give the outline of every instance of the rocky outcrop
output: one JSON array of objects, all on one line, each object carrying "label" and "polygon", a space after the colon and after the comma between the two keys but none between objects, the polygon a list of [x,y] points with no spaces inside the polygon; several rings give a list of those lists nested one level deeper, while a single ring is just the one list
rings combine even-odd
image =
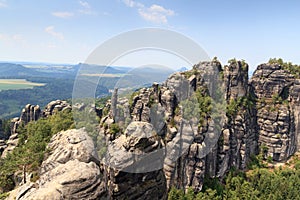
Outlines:
[{"label": "rocky outcrop", "polygon": [[3,126],[3,122],[0,118],[0,157],[1,155],[5,149],[6,148],[7,148],[6,140],[9,139],[6,137],[11,135],[9,133],[9,135],[6,133],[5,132],[3,129],[4,128]]},{"label": "rocky outcrop", "polygon": [[3,122],[0,118],[0,139],[5,139],[3,128]]},{"label": "rocky outcrop", "polygon": [[107,174],[106,184],[108,187],[109,198],[114,199],[156,199],[158,200],[167,198],[165,177],[162,168],[164,158],[164,154],[162,152],[163,143],[159,138],[152,125],[146,122],[133,122],[126,128],[125,133],[113,141],[108,147],[104,162],[106,166],[105,170],[105,174]]},{"label": "rocky outcrop", "polygon": [[6,148],[3,148],[3,152],[2,153],[1,158],[5,158],[6,157],[8,153],[10,153],[14,150],[18,143],[18,134],[16,134],[18,133],[12,134],[6,142],[5,140],[5,145],[2,146]]},{"label": "rocky outcrop", "polygon": [[1,155],[3,151],[4,151],[7,146],[6,142],[4,141],[6,140],[0,140],[0,155]]},{"label": "rocky outcrop", "polygon": [[[45,159],[42,163],[39,174],[40,178],[36,183],[31,183],[29,178],[26,183],[13,191],[8,199],[18,199],[23,200],[32,199],[150,199],[167,199],[167,193],[165,177],[162,169],[163,161],[162,153],[155,154],[156,150],[161,149],[163,145],[162,141],[158,138],[151,124],[144,122],[136,122],[127,127],[125,134],[119,137],[110,145],[104,160],[100,162],[93,142],[84,129],[63,131],[53,136],[47,147],[48,152]],[[146,165],[151,169],[156,168],[156,171],[149,170],[149,172],[137,173],[145,166],[144,163],[149,161],[152,166]],[[150,153],[150,156],[144,157],[144,153]],[[112,164],[119,163],[117,166]]]},{"label": "rocky outcrop", "polygon": [[41,167],[40,176],[37,184],[28,183],[17,189],[17,192],[11,193],[16,195],[17,199],[87,199],[99,199],[105,195],[103,180],[103,175],[102,175],[92,139],[87,134],[83,128],[78,130],[72,130],[64,131],[54,135],[47,147],[49,154],[43,162]]},{"label": "rocky outcrop", "polygon": [[[247,163],[250,159],[250,156],[256,154],[257,150],[257,142],[255,112],[255,108],[247,105],[242,106],[231,116],[227,112],[227,117],[221,116],[226,118],[225,122],[222,127],[219,134],[215,131],[211,132],[210,128],[214,125],[208,126],[209,123],[214,123],[208,118],[204,119],[201,128],[199,128],[199,122],[194,124],[193,139],[188,149],[175,163],[169,162],[165,162],[165,173],[169,184],[169,188],[173,186],[186,189],[191,186],[196,191],[200,191],[205,178],[223,177],[228,170],[232,167],[239,169],[245,169]],[[223,94],[228,104],[231,102],[237,102],[241,99],[248,99],[251,92],[248,83],[248,64],[236,61],[225,67],[223,71],[218,61],[200,63],[193,68],[194,72],[187,77],[185,81],[180,81],[181,83],[188,84],[189,89],[184,91],[195,91],[200,90],[206,87],[210,93],[210,95],[214,95],[213,92],[221,89],[225,90]],[[172,80],[171,82],[167,82],[171,88],[178,88],[178,82]],[[224,88],[217,84],[220,80],[224,86]],[[205,138],[214,135],[208,142]],[[184,96],[190,97],[189,92]],[[206,154],[200,152],[207,151]],[[223,76],[221,81],[219,77]],[[210,149],[206,148],[211,145]],[[178,126],[177,130],[181,130]],[[193,123],[190,124],[193,128]],[[185,134],[186,130],[182,132]],[[196,109],[196,103],[194,109]]]},{"label": "rocky outcrop", "polygon": [[37,121],[41,116],[41,110],[39,106],[37,104],[36,106],[29,104],[27,104],[23,109],[19,118],[14,118],[11,122],[11,134],[16,134],[17,132],[17,128],[22,124],[26,125],[27,124],[31,121]]},{"label": "rocky outcrop", "polygon": [[[154,126],[156,131],[165,143],[166,153],[164,164],[164,171],[168,188],[174,186],[180,188],[192,187],[198,192],[202,187],[204,177],[223,177],[230,168],[245,169],[252,155],[259,154],[259,146],[266,150],[265,154],[277,161],[283,161],[293,154],[298,148],[300,140],[299,131],[299,80],[278,65],[263,64],[258,67],[250,82],[248,82],[248,65],[243,61],[231,60],[229,65],[222,70],[220,63],[216,61],[200,63],[187,72],[178,72],[172,75],[161,85],[155,84],[150,88],[143,88],[133,97],[128,110],[128,101],[119,99],[118,102],[126,102],[126,109],[115,113],[126,113],[127,123],[124,116],[114,119],[107,117],[102,122],[108,125],[102,132],[110,133],[110,124],[128,125],[131,121],[138,121],[150,123]],[[188,120],[191,130],[183,129],[183,119],[181,103],[192,96],[196,91],[206,89],[211,92],[217,90],[216,85],[207,83],[207,80],[216,80],[216,74],[212,72],[206,73],[211,67],[218,70],[217,76],[223,76],[224,98],[227,103],[227,111],[225,123],[220,130],[220,136],[217,142],[205,156],[199,156],[207,144],[205,140],[210,134],[207,124],[211,123],[209,117],[203,120],[202,125],[199,129],[199,122]],[[185,145],[189,147],[176,160],[172,159],[178,153],[174,149],[172,157],[167,148],[172,145],[176,149]],[[123,134],[121,128],[117,137],[111,138],[112,142]],[[124,108],[124,104],[114,106],[118,108]],[[181,140],[184,136],[187,140]],[[187,139],[191,136],[191,140]]]},{"label": "rocky outcrop", "polygon": [[42,112],[39,105],[35,105],[27,104],[22,110],[20,117],[15,118],[11,120],[10,128],[11,132],[11,134],[7,141],[6,140],[5,149],[3,144],[2,148],[3,150],[1,155],[1,151],[0,149],[0,154],[3,159],[9,153],[17,146],[18,142],[18,128],[21,124],[25,125],[32,121],[36,121],[42,117],[47,117],[52,115],[56,112],[67,110],[71,110],[72,109],[70,105],[65,101],[58,100],[50,102],[45,108]]},{"label": "rocky outcrop", "polygon": [[[277,64],[263,64],[258,67],[250,81],[248,79],[248,65],[243,61],[237,61],[233,58],[224,69],[216,59],[210,62],[202,62],[194,66],[192,70],[173,74],[162,84],[154,83],[150,88],[143,88],[135,92],[129,97],[119,97],[116,88],[111,98],[99,114],[95,107],[88,107],[84,104],[77,104],[72,107],[80,111],[96,112],[101,119],[96,148],[84,129],[67,131],[56,134],[48,145],[49,152],[42,164],[40,172],[40,178],[36,184],[28,182],[12,193],[18,199],[137,199],[166,199],[168,190],[172,187],[183,189],[192,188],[197,192],[202,189],[205,178],[218,178],[222,179],[231,168],[244,170],[253,155],[257,155],[260,149],[266,158],[270,157],[276,161],[284,161],[300,149],[300,80]],[[48,117],[56,112],[72,108],[64,101],[53,101],[37,116],[38,110],[31,106],[25,109],[20,118],[13,121],[13,130],[17,130],[16,126],[20,120],[27,123],[36,120],[39,116]],[[9,142],[0,141],[0,150],[11,151],[17,143],[17,134],[12,134]]]},{"label": "rocky outcrop", "polygon": [[276,161],[285,161],[299,149],[300,128],[299,123],[299,79],[297,79],[289,72],[283,69],[283,67],[278,64],[263,64],[258,66],[251,79],[251,84],[254,88],[254,92],[257,97],[257,118],[259,138],[261,149],[266,157],[270,157]]},{"label": "rocky outcrop", "polygon": [[224,78],[225,92],[228,109],[236,109],[227,112],[227,122],[222,131],[221,144],[222,144],[219,148],[219,156],[222,162],[219,168],[219,176],[223,177],[229,168],[235,167],[237,169],[245,169],[248,162],[249,162],[251,155],[256,155],[258,151],[256,115],[256,109],[251,87],[248,83],[248,64],[243,61],[232,60],[229,65],[224,67],[224,73],[223,71]]},{"label": "rocky outcrop", "polygon": [[68,109],[71,109],[71,106],[66,101],[56,100],[57,101],[53,101],[48,104],[42,112],[39,105],[35,105],[27,104],[22,110],[21,114],[19,118],[14,118],[11,122],[11,134],[15,134],[17,133],[17,129],[20,125],[21,124],[25,125],[32,121],[36,121],[40,118],[43,117],[47,117],[51,115],[56,112]]},{"label": "rocky outcrop", "polygon": [[52,115],[56,112],[67,110],[71,110],[72,108],[70,104],[65,101],[60,100],[57,100],[53,101],[48,104],[47,105],[43,111],[42,114],[43,117],[47,117]]},{"label": "rocky outcrop", "polygon": [[296,136],[295,139],[296,139],[297,151],[299,151],[300,149],[300,81],[299,79],[295,79],[293,84],[290,88],[289,94],[290,102],[290,109],[292,112],[293,113],[292,117],[293,129],[291,130],[294,130]]},{"label": "rocky outcrop", "polygon": [[[113,149],[108,152],[119,152],[110,157],[119,159],[111,163],[122,163],[124,159],[131,164],[134,160],[133,157],[127,157],[117,149],[118,144],[124,144],[128,140],[125,129],[133,124],[136,129],[136,123],[145,123],[152,125],[157,135],[162,140],[164,145],[162,147],[165,151],[162,156],[164,157],[163,168],[167,188],[176,187],[186,189],[191,186],[196,191],[200,191],[205,177],[223,177],[228,170],[233,167],[240,169],[244,169],[252,154],[257,153],[257,141],[256,128],[255,107],[246,106],[232,116],[219,116],[227,119],[218,132],[212,127],[217,126],[207,113],[200,114],[199,102],[195,98],[195,91],[199,95],[213,95],[216,100],[218,91],[224,84],[225,88],[224,96],[218,97],[228,101],[226,102],[237,101],[240,99],[247,99],[251,92],[248,83],[248,65],[237,61],[226,67],[223,72],[220,62],[214,61],[210,62],[204,62],[194,66],[192,70],[187,72],[176,73],[170,76],[163,85],[159,85],[155,82],[151,88],[142,88],[132,96],[129,102],[123,98],[111,100],[117,104],[109,107],[114,117],[111,114],[103,117],[101,121],[101,129],[100,134],[106,135],[111,143],[108,144],[108,149]],[[125,146],[119,147],[126,152],[123,148],[130,152],[131,147]],[[118,133],[112,133],[115,126],[119,127]],[[139,144],[140,140],[132,140],[133,144]],[[226,107],[222,106],[226,113]],[[111,107],[116,110],[112,111]],[[223,79],[219,78],[223,75]],[[140,145],[144,147],[148,145]]]},{"label": "rocky outcrop", "polygon": [[22,110],[20,117],[15,118],[11,120],[10,129],[11,134],[7,141],[6,142],[6,147],[3,151],[2,155],[1,156],[2,158],[6,157],[8,153],[12,152],[15,147],[17,146],[18,142],[18,130],[17,132],[18,127],[22,124],[25,125],[32,121],[37,121],[41,116],[41,111],[39,106],[38,105],[34,106],[34,105],[27,104]]}]

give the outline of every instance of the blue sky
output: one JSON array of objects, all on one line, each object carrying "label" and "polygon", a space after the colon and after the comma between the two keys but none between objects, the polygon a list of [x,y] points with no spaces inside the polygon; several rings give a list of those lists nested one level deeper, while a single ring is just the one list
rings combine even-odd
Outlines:
[{"label": "blue sky", "polygon": [[63,63],[73,63],[84,62],[88,55],[99,45],[110,38],[120,33],[134,29],[148,27],[154,27],[165,28],[179,32],[191,38],[201,45],[211,57],[217,56],[224,64],[233,57],[244,59],[254,68],[260,63],[265,62],[271,57],[281,57],[285,60],[300,63],[299,49],[300,45],[300,23],[299,1],[293,0],[288,1],[266,0],[226,0],[109,0],[28,0],[0,0],[0,61],[29,61]]}]

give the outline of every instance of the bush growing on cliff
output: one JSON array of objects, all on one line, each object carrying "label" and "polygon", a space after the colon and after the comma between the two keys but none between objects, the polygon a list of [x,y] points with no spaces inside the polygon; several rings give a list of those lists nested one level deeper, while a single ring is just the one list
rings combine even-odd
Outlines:
[{"label": "bush growing on cliff", "polygon": [[272,100],[273,104],[282,103],[283,102],[282,97],[279,96],[279,94],[275,94],[273,95],[272,96]]},{"label": "bush growing on cliff", "polygon": [[290,62],[284,62],[283,59],[279,58],[280,59],[274,58],[270,58],[268,63],[271,64],[278,64],[282,66],[284,70],[286,70],[290,72],[292,74],[297,78],[300,78],[300,65],[296,65]]},{"label": "bush growing on cliff", "polygon": [[44,158],[46,151],[46,147],[52,136],[60,131],[69,129],[74,128],[74,123],[73,119],[72,112],[66,110],[58,113],[45,119],[41,119],[35,122],[31,122],[24,126],[20,126],[18,130],[19,134],[19,143],[12,153],[8,154],[6,158],[0,160],[0,187],[3,191],[7,191],[12,190],[15,184],[13,177],[15,173],[19,171],[28,172],[32,172],[36,177],[38,174],[38,170]]},{"label": "bush growing on cliff", "polygon": [[227,107],[227,116],[232,119],[233,118],[235,117],[240,110],[245,109],[249,109],[254,106],[254,101],[256,101],[249,96],[242,96],[244,97],[239,97],[236,99],[231,99],[228,104]]},{"label": "bush growing on cliff", "polygon": [[204,120],[204,119],[208,117],[212,109],[212,102],[211,97],[208,96],[204,90],[205,89],[198,89],[191,97],[190,99],[186,100],[181,102],[181,105],[184,109],[183,116],[184,118],[189,120],[193,118],[197,118],[199,119],[199,123],[201,126]]}]

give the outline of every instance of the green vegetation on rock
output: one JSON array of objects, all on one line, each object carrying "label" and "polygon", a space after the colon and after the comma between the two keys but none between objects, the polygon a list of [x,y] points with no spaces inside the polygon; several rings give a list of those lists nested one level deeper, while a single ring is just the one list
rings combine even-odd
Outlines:
[{"label": "green vegetation on rock", "polygon": [[236,99],[231,99],[228,104],[227,107],[227,116],[230,118],[234,118],[240,110],[250,108],[253,106],[254,106],[254,102],[255,100],[249,96],[241,96],[243,97],[239,97]]},{"label": "green vegetation on rock", "polygon": [[[181,102],[182,109],[183,108],[184,108],[183,117],[186,119],[190,119],[195,118],[195,117],[199,119],[200,125],[203,123],[204,119],[204,118],[208,117],[208,116],[212,109],[212,102],[211,97],[207,95],[206,91],[202,89],[198,89],[191,97],[190,99]],[[177,111],[175,109],[175,113],[178,112],[178,108]]]},{"label": "green vegetation on rock", "polygon": [[14,188],[15,184],[15,181],[12,176],[16,173],[20,173],[29,172],[33,174],[33,179],[37,179],[39,167],[40,166],[44,158],[46,151],[46,147],[50,140],[53,135],[61,131],[70,129],[74,127],[74,123],[71,111],[63,111],[49,117],[50,118],[41,119],[37,121],[28,123],[26,126],[21,125],[18,129],[19,137],[19,143],[17,147],[13,151],[13,152],[7,155],[6,158],[0,159],[0,188],[4,191],[8,191]]},{"label": "green vegetation on rock", "polygon": [[277,64],[282,66],[284,70],[286,70],[290,72],[292,74],[297,78],[300,78],[300,65],[296,65],[291,62],[284,62],[283,59],[279,58],[280,59],[275,58],[271,58],[268,63],[271,64]]}]

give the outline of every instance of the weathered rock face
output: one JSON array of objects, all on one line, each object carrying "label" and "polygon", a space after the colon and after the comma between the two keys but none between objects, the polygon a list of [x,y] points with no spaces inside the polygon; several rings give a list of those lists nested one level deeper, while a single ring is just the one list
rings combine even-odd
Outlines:
[{"label": "weathered rock face", "polygon": [[290,100],[290,109],[293,113],[292,117],[293,127],[296,135],[296,139],[297,151],[299,151],[300,149],[300,81],[299,79],[295,79],[293,84],[290,88],[290,92],[289,96]]},{"label": "weathered rock face", "polygon": [[[164,153],[152,154],[151,153],[161,149],[163,147],[163,143],[156,133],[152,125],[146,122],[134,122],[129,125],[124,134],[113,140],[108,149],[105,157],[106,162],[100,163],[97,152],[93,142],[84,129],[63,131],[53,136],[47,147],[49,152],[46,157],[41,166],[39,180],[35,183],[27,182],[11,193],[10,198],[23,199],[167,199],[166,180],[162,168],[164,157]],[[156,167],[158,170],[140,173],[135,173],[144,170],[145,162],[153,166],[145,165],[150,168]],[[120,163],[121,167],[112,168],[110,163]],[[146,157],[142,157],[146,152],[151,155]],[[126,160],[126,157],[130,158]]]},{"label": "weathered rock face", "polygon": [[[112,128],[116,123],[120,127],[128,128],[127,125],[133,123],[147,123],[151,125],[157,134],[163,140],[165,152],[163,164],[163,169],[166,180],[166,186],[169,190],[172,186],[185,189],[192,187],[196,191],[200,191],[205,177],[223,177],[228,170],[233,166],[239,169],[244,169],[251,154],[256,154],[257,150],[256,120],[255,115],[255,107],[245,107],[228,118],[224,115],[226,123],[221,128],[218,134],[212,130],[214,126],[210,119],[209,115],[201,116],[201,124],[199,113],[185,120],[183,111],[185,109],[180,103],[193,96],[196,91],[217,91],[219,86],[216,84],[222,71],[220,63],[216,61],[211,62],[204,62],[194,66],[190,72],[176,73],[170,76],[163,85],[153,84],[152,88],[144,88],[138,91],[132,98],[131,103],[123,99],[113,100],[114,105],[108,107],[114,107],[114,111],[110,111],[108,116],[102,118],[101,123],[102,125],[100,133],[107,136],[111,142],[109,145],[109,152],[118,152],[109,157],[117,159],[113,163],[122,163],[124,159],[127,166],[131,166],[134,159],[123,152],[141,151],[137,146],[147,141],[138,139],[129,139],[122,128],[112,137]],[[221,82],[225,87],[224,97],[228,102],[233,101],[237,101],[242,98],[247,99],[251,92],[248,83],[248,65],[241,62],[236,62],[226,67],[223,73],[224,78]],[[197,102],[192,102],[192,110],[197,110]],[[112,185],[117,185],[121,183],[112,182]],[[118,176],[113,173],[113,177]],[[121,146],[117,144],[126,144]],[[152,145],[143,145],[143,147]],[[123,153],[120,152],[122,148]]]},{"label": "weathered rock face", "polygon": [[84,129],[70,130],[59,133],[53,136],[47,148],[48,148],[50,152],[47,158],[43,162],[41,167],[40,178],[36,185],[29,183],[24,185],[11,194],[17,194],[17,199],[99,199],[106,196],[105,195],[103,180],[103,175],[101,172],[99,164],[92,139],[87,134]]},{"label": "weathered rock face", "polygon": [[124,134],[120,136],[111,143],[108,148],[105,163],[107,166],[104,174],[107,174],[106,184],[108,187],[109,198],[114,199],[166,199],[167,195],[166,183],[164,174],[162,168],[164,158],[164,154],[158,151],[162,150],[163,144],[157,135],[152,125],[146,122],[132,122],[127,128]]},{"label": "weathered rock face", "polygon": [[[195,65],[191,71],[175,73],[168,78],[164,84],[160,85],[155,82],[151,88],[142,88],[129,99],[125,98],[118,98],[117,89],[101,113],[100,130],[98,139],[99,143],[96,150],[92,141],[83,129],[66,131],[56,134],[48,145],[50,152],[42,164],[39,181],[35,184],[28,182],[12,194],[19,199],[166,199],[168,190],[172,187],[184,189],[191,187],[196,191],[201,191],[205,178],[224,177],[230,168],[245,169],[252,155],[258,154],[259,148],[263,150],[266,157],[270,156],[277,161],[284,161],[296,151],[300,149],[300,81],[280,66],[272,64],[264,64],[259,66],[248,83],[248,65],[243,61],[232,60],[229,66],[222,68],[220,63],[215,60],[211,62],[203,62]],[[223,98],[228,106],[211,104],[219,109],[224,109],[228,112],[217,117],[224,119],[221,128],[213,119],[212,114],[207,108],[204,114],[203,107],[207,106],[205,97],[212,95],[219,95],[218,91],[221,87],[216,83],[220,76],[224,92],[219,98]],[[65,101],[52,101],[40,115],[47,117],[58,111],[72,108]],[[9,142],[0,141],[0,148],[10,151],[17,143],[17,134],[12,134]],[[36,111],[29,106],[21,116],[27,123],[36,119]],[[79,110],[86,108],[84,104],[74,106]],[[21,119],[16,119],[12,123],[14,127]],[[102,146],[105,142],[108,146]],[[212,80],[213,84],[208,82]]]},{"label": "weathered rock face", "polygon": [[299,128],[299,80],[296,80],[293,75],[286,71],[278,64],[261,64],[254,73],[251,79],[251,84],[254,88],[254,92],[258,99],[257,106],[257,117],[259,137],[259,141],[266,157],[269,156],[276,161],[284,161],[296,152],[295,151],[299,149],[300,126]]},{"label": "weathered rock face", "polygon": [[[162,105],[166,108],[171,107],[173,111],[170,117],[174,117],[166,122],[168,128],[166,136],[167,154],[164,164],[164,170],[167,181],[167,188],[175,187],[185,189],[191,187],[196,191],[201,191],[202,186],[207,169],[206,166],[206,157],[201,154],[206,145],[204,139],[206,134],[208,137],[209,132],[207,124],[209,122],[205,118],[203,124],[206,124],[199,129],[198,115],[194,116],[191,116],[191,119],[184,119],[183,107],[179,103],[188,99],[193,95],[195,91],[203,86],[205,81],[202,76],[204,71],[205,71],[207,81],[211,75],[210,70],[205,70],[209,64],[207,61],[194,66],[190,74],[182,73],[177,73],[169,77],[165,84],[167,86],[166,90],[170,93],[174,94],[174,99],[177,101],[170,102]],[[197,109],[197,102],[191,102],[195,104],[193,109]],[[219,63],[211,63],[215,68]],[[176,122],[172,125],[169,123],[173,121]],[[175,113],[176,109],[181,111]],[[214,163],[214,160],[211,159],[210,161]]]},{"label": "weathered rock face", "polygon": [[224,78],[224,82],[226,93],[226,100],[235,99],[239,97],[243,97],[247,96],[248,90],[248,64],[245,63],[240,61],[236,61],[238,62],[233,62],[229,65],[224,67],[224,73],[223,71]]},{"label": "weathered rock face", "polygon": [[42,114],[43,117],[47,117],[51,115],[53,115],[53,113],[66,110],[71,110],[72,108],[70,104],[65,101],[59,100],[55,100],[57,101],[53,101],[48,104],[43,111]]},{"label": "weathered rock face", "polygon": [[2,126],[3,128],[3,123],[1,119],[0,120],[0,139],[4,139],[3,131]]},{"label": "weathered rock face", "polygon": [[6,157],[8,153],[12,152],[17,145],[18,143],[18,134],[16,133],[14,134],[12,134],[6,142],[5,140],[5,145],[3,145],[3,151],[1,157],[1,158],[5,158]]},{"label": "weathered rock face", "polygon": [[[250,158],[250,154],[256,154],[257,150],[257,142],[255,112],[255,108],[244,106],[239,108],[233,116],[227,116],[224,124],[221,131],[220,136],[215,135],[217,140],[212,139],[213,145],[209,152],[205,155],[200,156],[205,148],[211,144],[204,139],[216,133],[211,131],[207,125],[213,122],[205,119],[203,124],[199,130],[198,123],[190,126],[197,126],[193,128],[193,139],[187,151],[175,162],[166,162],[164,168],[169,188],[173,186],[186,189],[188,187],[193,187],[197,192],[201,190],[205,175],[210,178],[217,177],[223,177],[228,170],[232,167],[240,169],[245,169],[246,165]],[[204,86],[208,87],[208,91],[215,91],[219,89],[216,83],[219,76],[223,73],[223,83],[225,91],[224,93],[227,103],[241,99],[248,99],[250,88],[248,85],[248,64],[240,62],[234,62],[225,68],[223,72],[218,61],[200,63],[193,68],[197,71],[193,75],[189,77],[184,81],[181,80],[181,83],[188,83],[189,91],[195,91],[200,89]],[[167,85],[171,88],[179,88],[178,83],[174,81],[167,81]],[[214,84],[208,82],[212,80]],[[188,92],[185,96],[189,97]],[[176,83],[174,87],[172,83]],[[183,133],[187,133],[186,129]],[[202,73],[196,73],[200,71]],[[201,75],[203,75],[203,80]]]},{"label": "weathered rock face", "polygon": [[1,155],[3,151],[4,151],[7,146],[6,142],[4,141],[7,139],[8,139],[6,135],[4,133],[3,126],[2,122],[3,123],[1,119],[0,120],[0,155]]},{"label": "weathered rock face", "polygon": [[229,168],[234,167],[238,169],[245,169],[247,163],[252,155],[254,155],[258,152],[256,114],[256,110],[254,104],[251,100],[252,92],[251,88],[248,84],[248,65],[242,61],[233,61],[229,66],[225,66],[223,74],[224,76],[225,93],[228,106],[237,105],[233,113],[227,112],[227,122],[222,131],[222,144],[219,148],[221,161],[221,165],[219,168],[219,173],[218,175],[222,177]]},{"label": "weathered rock face", "polygon": [[18,117],[11,120],[10,128],[11,132],[11,134],[9,138],[6,142],[5,149],[3,144],[2,149],[2,153],[0,149],[0,154],[2,158],[6,157],[6,155],[12,151],[17,146],[18,142],[18,133],[17,129],[21,124],[25,125],[32,121],[36,121],[42,117],[46,117],[50,116],[56,112],[63,111],[68,109],[72,109],[70,105],[65,101],[57,100],[49,103],[45,108],[43,112],[41,110],[39,105],[35,105],[27,104],[23,109],[19,118]]},{"label": "weathered rock face", "polygon": [[7,146],[6,142],[4,141],[6,140],[0,140],[0,155],[1,155],[3,151],[4,151]]},{"label": "weathered rock face", "polygon": [[34,106],[34,105],[27,104],[23,109],[19,118],[14,118],[11,122],[11,134],[15,134],[17,133],[17,129],[19,126],[19,125],[23,123],[25,125],[29,123],[31,121],[37,121],[41,116],[41,110],[39,106],[38,105]]},{"label": "weathered rock face", "polygon": [[[6,157],[8,153],[12,152],[17,145],[18,143],[18,136],[17,129],[21,122],[20,118],[15,118],[13,119],[12,119],[10,124],[11,134],[9,138],[5,142],[5,149],[4,147],[1,156],[1,158],[5,158]],[[21,116],[23,115],[23,111],[22,113]],[[24,111],[25,109],[22,110]]]}]

